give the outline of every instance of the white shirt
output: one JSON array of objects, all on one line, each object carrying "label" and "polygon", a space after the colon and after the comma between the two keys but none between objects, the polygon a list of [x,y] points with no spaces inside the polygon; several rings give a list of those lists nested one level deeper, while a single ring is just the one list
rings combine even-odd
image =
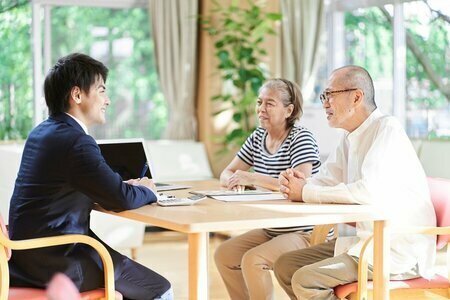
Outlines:
[{"label": "white shirt", "polygon": [[[391,116],[384,116],[376,109],[356,130],[343,136],[339,145],[320,169],[317,175],[309,179],[303,189],[303,202],[323,203],[372,204],[387,214],[389,225],[393,227],[418,226],[436,226],[435,212],[430,197],[425,174],[410,141],[399,122]],[[408,235],[391,235],[391,274],[398,274],[408,271],[418,263],[420,274],[425,277],[431,276],[436,252],[436,236],[406,234]],[[341,238],[336,242],[335,255],[346,252],[350,255],[359,257],[363,243],[373,234],[373,222],[359,222],[357,226],[357,237]],[[369,254],[369,262],[373,265],[373,257]]]},{"label": "white shirt", "polygon": [[86,134],[90,134],[88,133],[88,129],[87,127],[83,122],[72,115],[66,112],[65,114],[66,114],[75,120],[82,128]]}]

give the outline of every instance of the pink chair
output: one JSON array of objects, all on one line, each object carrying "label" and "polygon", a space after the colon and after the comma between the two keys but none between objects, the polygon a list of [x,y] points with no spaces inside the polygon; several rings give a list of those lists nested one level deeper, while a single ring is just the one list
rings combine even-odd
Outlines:
[{"label": "pink chair", "polygon": [[[400,281],[390,281],[390,299],[407,299],[414,296],[414,299],[426,299],[431,297],[434,299],[450,299],[450,180],[437,178],[428,178],[428,182],[431,198],[436,213],[437,227],[421,228],[407,228],[404,232],[407,234],[417,233],[437,235],[437,250],[441,249],[447,246],[447,262],[446,262],[448,277],[436,275],[430,280],[422,278],[418,278]],[[371,292],[373,285],[371,281],[367,282],[367,259],[364,254],[365,249],[371,244],[371,238],[365,245],[361,252],[358,275],[359,281],[339,286],[334,289],[336,296],[341,299],[368,299],[372,298]]]},{"label": "pink chair", "polygon": [[[105,299],[109,300],[116,299],[123,299],[122,295],[114,290],[114,272],[112,260],[106,248],[98,241],[88,236],[75,234],[15,241],[9,240],[7,229],[4,223],[3,219],[0,215],[0,299],[3,300],[7,299],[12,300],[48,300],[71,300],[80,299],[84,300],[99,299]],[[77,289],[67,276],[60,274],[55,276],[50,283],[48,290],[33,288],[27,288],[9,287],[9,272],[8,261],[11,256],[11,250],[18,250],[31,249],[68,244],[81,243],[89,245],[95,249],[99,254],[103,262],[105,273],[105,289],[97,289],[79,294]]]}]

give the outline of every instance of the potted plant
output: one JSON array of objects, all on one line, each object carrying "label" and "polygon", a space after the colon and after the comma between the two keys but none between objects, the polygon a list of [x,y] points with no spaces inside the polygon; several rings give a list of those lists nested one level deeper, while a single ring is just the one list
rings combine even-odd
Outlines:
[{"label": "potted plant", "polygon": [[200,18],[204,28],[214,39],[215,54],[218,59],[218,70],[225,85],[232,85],[228,90],[211,98],[215,101],[223,101],[223,108],[213,113],[216,115],[232,110],[232,130],[219,140],[227,146],[222,150],[225,152],[232,148],[240,147],[255,128],[254,120],[255,106],[258,90],[265,80],[267,73],[261,63],[261,59],[268,54],[263,47],[263,43],[266,36],[276,34],[273,28],[273,23],[281,19],[281,15],[277,13],[264,12],[262,8],[264,4],[260,1],[248,0],[245,7],[236,0],[232,1],[230,5],[225,5],[216,0],[213,0],[213,8],[210,15]]}]

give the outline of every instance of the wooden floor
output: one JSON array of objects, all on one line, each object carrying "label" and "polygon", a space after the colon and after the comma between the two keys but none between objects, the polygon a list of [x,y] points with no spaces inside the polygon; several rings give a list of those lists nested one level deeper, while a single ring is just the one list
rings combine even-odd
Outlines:
[{"label": "wooden floor", "polygon": [[[187,262],[188,254],[187,235],[175,232],[168,231],[164,232],[156,232],[146,233],[145,238],[144,245],[138,249],[137,256],[137,261],[159,273],[168,279],[171,283],[174,290],[175,300],[181,300],[188,299],[188,284],[187,280],[188,276],[188,260]],[[220,237],[210,237],[209,286],[209,299],[214,300],[229,299],[227,292],[215,266],[212,258],[216,248],[224,239]],[[445,251],[438,251],[436,271],[443,276],[447,276],[445,265],[446,258]],[[273,277],[275,296],[275,300],[289,299]],[[123,254],[130,256],[130,250],[123,250]]]},{"label": "wooden floor", "polygon": [[[153,232],[146,233],[144,245],[137,250],[137,261],[159,273],[168,279],[171,283],[174,290],[175,299],[178,300],[188,299],[188,284],[187,280],[188,276],[188,254],[187,235],[174,232]],[[227,292],[212,259],[215,249],[223,240],[223,238],[217,237],[211,237],[210,240],[209,283],[209,299],[217,300],[222,299],[229,299]],[[275,299],[288,299],[285,293],[278,285],[275,279],[273,279],[275,287]],[[131,252],[124,250],[122,253],[129,256]]]}]

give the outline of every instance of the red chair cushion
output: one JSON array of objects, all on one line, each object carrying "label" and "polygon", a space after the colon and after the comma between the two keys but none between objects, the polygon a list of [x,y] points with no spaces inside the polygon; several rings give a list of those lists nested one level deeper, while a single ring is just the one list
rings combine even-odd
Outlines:
[{"label": "red chair cushion", "polygon": [[[428,177],[428,182],[430,193],[431,199],[433,203],[435,209],[437,222],[437,227],[445,227],[450,226],[450,180],[446,179],[438,178],[434,178]],[[442,249],[450,240],[450,235],[439,235],[437,238],[437,248]]]},{"label": "red chair cushion", "polygon": [[19,288],[13,287],[9,289],[8,300],[17,300],[21,299],[34,300],[47,300],[46,292],[44,289],[28,288]]},{"label": "red chair cushion", "polygon": [[[429,289],[450,288],[450,283],[447,278],[440,275],[436,275],[430,280],[422,278],[423,277],[408,280],[390,281],[389,286],[389,290],[402,289]],[[334,288],[335,295],[339,298],[343,298],[346,297],[352,293],[357,293],[357,282],[353,282],[345,285],[341,285]],[[369,280],[368,285],[368,289],[373,289],[373,282]]]},{"label": "red chair cushion", "polygon": [[[25,300],[23,299],[32,300],[48,300],[46,290],[42,289],[30,288],[19,288],[13,287],[9,289],[8,300]],[[82,300],[90,300],[99,299],[104,297],[104,289],[97,289],[95,290],[89,291],[81,293],[80,296]],[[123,297],[120,293],[116,291],[115,296],[115,300],[123,299]]]}]

